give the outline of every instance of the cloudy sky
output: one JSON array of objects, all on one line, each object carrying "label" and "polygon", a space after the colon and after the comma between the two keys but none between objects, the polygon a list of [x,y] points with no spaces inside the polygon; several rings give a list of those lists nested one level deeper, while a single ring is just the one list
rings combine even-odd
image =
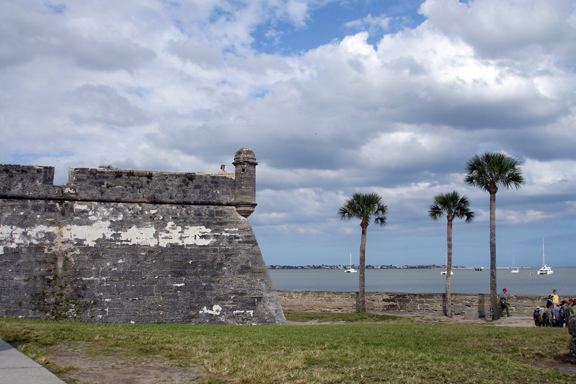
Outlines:
[{"label": "cloudy sky", "polygon": [[542,259],[542,238],[546,239],[546,263],[553,266],[576,265],[576,0],[395,0],[130,0],[114,1],[0,0],[0,163],[56,166],[56,184],[67,183],[67,168],[109,164],[125,169],[189,172],[216,172],[221,162],[231,169],[234,152],[243,146],[253,149],[258,161],[258,208],[250,218],[267,264],[346,264],[350,253],[357,257],[360,239],[359,221],[339,221],[336,211],[353,192],[378,192],[388,206],[387,225],[368,227],[367,264],[443,264],[446,250],[446,220],[432,221],[426,213],[434,195],[455,190],[469,197],[477,219],[472,223],[454,222],[454,264],[489,266],[489,194],[463,184],[465,161],[486,151],[502,151],[521,160],[526,183],[520,190],[501,189],[497,195],[497,238],[499,266],[511,265],[513,254],[518,265],[539,266]]}]

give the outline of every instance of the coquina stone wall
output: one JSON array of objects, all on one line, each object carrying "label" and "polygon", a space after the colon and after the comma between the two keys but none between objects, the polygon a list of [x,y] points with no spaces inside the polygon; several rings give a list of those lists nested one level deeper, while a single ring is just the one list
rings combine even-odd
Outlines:
[{"label": "coquina stone wall", "polygon": [[170,173],[82,168],[70,169],[68,184],[61,186],[53,186],[54,168],[39,166],[0,165],[0,317],[74,319],[89,322],[154,323],[279,324],[285,323],[284,315],[250,224],[246,218],[255,210],[256,158],[251,150],[242,147],[234,157],[235,174]]},{"label": "coquina stone wall", "polygon": [[[401,312],[413,314],[436,315],[443,315],[442,305],[444,293],[400,293],[378,292],[366,292],[366,307],[369,312]],[[278,290],[278,295],[283,308],[287,310],[350,312],[356,312],[357,292],[325,291]],[[451,294],[454,315],[469,319],[484,317],[489,313],[489,294],[462,294]],[[546,300],[542,296],[534,295],[509,295],[509,301],[512,315],[531,316],[536,306],[543,306]]]}]

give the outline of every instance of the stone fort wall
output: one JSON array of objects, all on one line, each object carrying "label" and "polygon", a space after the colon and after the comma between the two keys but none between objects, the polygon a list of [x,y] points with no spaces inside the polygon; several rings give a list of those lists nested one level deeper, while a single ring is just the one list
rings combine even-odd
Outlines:
[{"label": "stone fort wall", "polygon": [[70,168],[68,184],[61,186],[53,185],[54,168],[39,166],[0,165],[0,317],[74,319],[87,322],[142,323],[280,324],[286,321],[248,218],[255,208],[256,158],[251,150],[242,147],[234,157],[235,174],[170,173],[82,168]]},{"label": "stone fort wall", "polygon": [[[444,293],[404,293],[382,292],[366,292],[366,308],[368,312],[418,314],[444,316],[442,308]],[[358,292],[342,291],[315,291],[293,290],[279,290],[277,292],[284,310],[344,312],[352,312],[356,311],[357,298]],[[452,293],[451,297],[454,316],[466,319],[474,319],[489,316],[490,308],[490,294],[466,294]],[[518,316],[531,316],[537,306],[543,307],[546,301],[545,297],[537,295],[509,295],[509,302],[511,306],[511,314]]]}]

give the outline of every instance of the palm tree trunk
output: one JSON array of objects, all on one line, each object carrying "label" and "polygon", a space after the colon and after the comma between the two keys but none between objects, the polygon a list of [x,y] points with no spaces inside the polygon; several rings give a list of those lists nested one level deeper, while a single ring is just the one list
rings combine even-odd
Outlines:
[{"label": "palm tree trunk", "polygon": [[497,293],[496,268],[496,192],[490,194],[490,297],[492,316],[492,320],[496,320],[500,317],[499,314],[498,298]]},{"label": "palm tree trunk", "polygon": [[449,214],[448,218],[447,229],[447,257],[446,280],[445,305],[445,316],[452,317],[451,306],[451,286],[450,288],[451,280],[452,258],[452,219]]},{"label": "palm tree trunk", "polygon": [[360,251],[359,282],[359,287],[358,308],[358,312],[366,312],[365,295],[365,255],[366,243],[367,227],[362,226],[362,233]]}]

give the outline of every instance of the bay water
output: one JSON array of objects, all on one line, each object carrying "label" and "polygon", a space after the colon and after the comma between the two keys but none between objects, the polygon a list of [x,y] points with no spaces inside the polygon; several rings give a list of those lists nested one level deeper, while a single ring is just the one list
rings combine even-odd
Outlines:
[{"label": "bay water", "polygon": [[[498,291],[507,288],[509,294],[531,294],[547,296],[555,289],[562,300],[576,298],[576,267],[553,267],[554,275],[537,275],[538,268],[522,268],[518,274],[512,274],[510,269],[497,269],[497,283]],[[441,293],[445,292],[446,275],[441,275],[441,269],[366,269],[366,292],[428,293]],[[334,269],[269,269],[270,275],[276,290],[358,291],[358,273],[346,273],[342,270]],[[451,279],[451,292],[470,294],[490,292],[489,281],[490,272],[488,268],[480,272],[473,269],[454,269]]]}]

